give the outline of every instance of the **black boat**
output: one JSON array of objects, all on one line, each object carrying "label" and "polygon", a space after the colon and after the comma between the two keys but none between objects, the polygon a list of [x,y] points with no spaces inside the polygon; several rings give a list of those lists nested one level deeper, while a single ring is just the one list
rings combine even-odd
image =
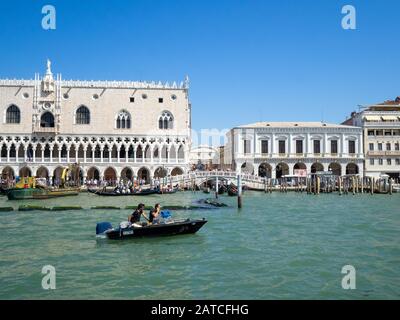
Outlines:
[{"label": "black boat", "polygon": [[192,220],[188,219],[182,220],[176,220],[169,222],[157,224],[141,226],[136,224],[134,226],[130,226],[126,228],[118,227],[120,228],[112,228],[111,224],[107,222],[98,223],[96,227],[96,235],[103,235],[112,240],[119,240],[133,238],[165,236],[188,234],[196,233],[207,221],[204,217],[203,219]]},{"label": "black boat", "polygon": [[238,195],[238,191],[236,187],[232,187],[232,186],[228,188],[228,195],[231,196],[236,196]]},{"label": "black boat", "polygon": [[88,189],[88,192],[98,195],[103,196],[144,196],[154,194],[155,194],[159,191],[152,189],[147,189],[139,191],[128,193],[124,193],[113,191],[101,191],[97,190],[97,191],[90,189]]},{"label": "black boat", "polygon": [[0,195],[7,195],[8,191],[10,190],[6,188],[3,188],[1,185],[0,188]]},{"label": "black boat", "polygon": [[223,194],[227,191],[227,188],[223,185],[221,186],[219,186],[218,190],[218,194],[222,195]]},{"label": "black boat", "polygon": [[164,191],[158,190],[157,193],[160,194],[173,194],[177,192],[178,190],[179,189],[175,189],[171,190],[168,190]]}]

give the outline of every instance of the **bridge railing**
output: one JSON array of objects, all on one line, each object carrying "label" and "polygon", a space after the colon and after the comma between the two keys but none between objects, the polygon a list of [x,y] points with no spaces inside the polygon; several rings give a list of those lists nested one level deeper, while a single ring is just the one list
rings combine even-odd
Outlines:
[{"label": "bridge railing", "polygon": [[[203,180],[209,178],[214,178],[219,177],[233,180],[237,179],[237,173],[230,171],[196,171],[185,174],[171,177],[171,182],[174,183],[194,181],[199,180]],[[265,178],[250,174],[245,174],[241,173],[241,178],[243,182],[258,183],[265,183]]]}]

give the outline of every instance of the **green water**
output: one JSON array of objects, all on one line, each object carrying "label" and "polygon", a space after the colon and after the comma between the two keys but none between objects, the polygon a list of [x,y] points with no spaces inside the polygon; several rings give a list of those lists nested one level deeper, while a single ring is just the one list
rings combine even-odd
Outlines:
[{"label": "green water", "polygon": [[[207,218],[209,222],[195,235],[120,241],[98,240],[94,235],[96,221],[110,221],[115,225],[127,218],[130,210],[90,210],[55,212],[44,211],[20,212],[0,212],[0,299],[210,299],[400,299],[400,195],[362,195],[350,196],[326,195],[312,196],[296,193],[267,195],[262,193],[247,192],[244,197],[244,209],[237,211],[235,198],[221,197],[231,207],[214,210],[179,211],[172,213],[176,217]],[[172,205],[189,205],[193,200],[209,196],[202,193],[185,192],[171,195],[140,197],[105,198],[90,194],[82,194],[76,197],[37,201],[10,202],[4,197],[0,197],[0,206],[17,206],[23,204],[38,204],[47,206],[78,205],[85,207],[104,205],[124,206],[137,204],[139,200],[150,206],[156,202]],[[53,265],[56,269],[56,290],[43,290],[41,286],[42,277],[41,270],[44,265]],[[349,264],[356,268],[356,290],[344,290],[341,286],[343,266]]]}]

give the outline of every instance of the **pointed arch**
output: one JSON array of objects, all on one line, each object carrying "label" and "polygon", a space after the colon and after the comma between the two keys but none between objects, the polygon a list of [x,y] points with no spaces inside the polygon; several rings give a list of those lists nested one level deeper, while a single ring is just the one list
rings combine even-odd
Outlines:
[{"label": "pointed arch", "polygon": [[158,123],[159,129],[173,129],[174,125],[174,117],[170,111],[166,110],[164,110],[158,118]]},{"label": "pointed arch", "polygon": [[116,124],[116,128],[119,129],[130,129],[131,127],[131,116],[129,112],[126,110],[124,109],[120,111],[117,114],[115,118]]}]

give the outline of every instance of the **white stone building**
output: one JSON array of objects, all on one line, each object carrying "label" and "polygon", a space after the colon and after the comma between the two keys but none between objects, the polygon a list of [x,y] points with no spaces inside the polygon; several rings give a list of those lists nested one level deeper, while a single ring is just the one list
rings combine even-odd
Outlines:
[{"label": "white stone building", "polygon": [[395,179],[400,178],[400,96],[394,100],[386,101],[380,104],[373,105],[366,107],[359,112],[353,112],[350,118],[343,123],[347,124],[362,127],[363,129],[365,157],[365,175],[377,178],[385,174]]},{"label": "white stone building", "polygon": [[225,163],[231,163],[234,170],[274,178],[279,178],[284,175],[298,175],[303,176],[309,173],[324,171],[338,175],[351,174],[363,174],[363,154],[362,129],[357,127],[316,122],[261,122],[237,127],[230,130],[227,135],[227,142],[224,155]]},{"label": "white stone building", "polygon": [[148,181],[154,176],[173,175],[186,172],[189,167],[189,153],[191,141],[191,107],[188,96],[188,78],[179,84],[121,81],[82,81],[62,80],[60,73],[53,77],[49,60],[46,73],[42,79],[37,73],[33,80],[0,80],[0,109],[3,116],[0,125],[0,172],[5,176],[35,176],[52,178],[60,174],[62,167],[70,163],[79,162],[82,169],[81,176],[89,179],[98,178],[112,179],[139,177]]}]

